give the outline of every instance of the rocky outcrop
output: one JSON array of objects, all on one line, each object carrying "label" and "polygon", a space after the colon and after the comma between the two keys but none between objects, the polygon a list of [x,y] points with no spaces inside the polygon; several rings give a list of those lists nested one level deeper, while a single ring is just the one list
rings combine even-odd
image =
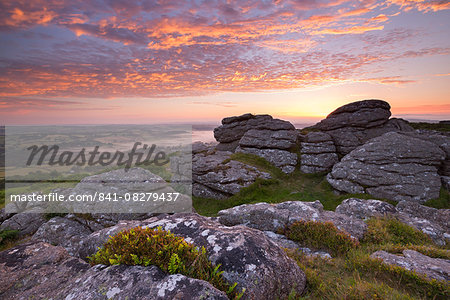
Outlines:
[{"label": "rocky outcrop", "polygon": [[256,168],[234,160],[230,160],[231,152],[217,151],[210,149],[193,154],[192,165],[192,177],[193,183],[192,192],[194,196],[206,198],[223,199],[239,192],[242,188],[250,185],[258,178],[270,179],[270,174],[260,171]]},{"label": "rocky outcrop", "polygon": [[305,173],[317,173],[330,171],[334,164],[338,162],[338,156],[336,152],[336,148],[332,139],[330,135],[326,133],[322,132],[310,132],[303,137],[301,143],[301,165],[300,170]]},{"label": "rocky outcrop", "polygon": [[56,247],[46,243],[39,242],[25,244],[0,252],[0,274],[2,281],[0,288],[0,298],[6,299],[124,299],[228,299],[224,293],[218,290],[207,282],[190,278],[180,274],[168,275],[155,266],[148,267],[119,265],[107,266],[99,265],[92,267],[87,263],[77,258],[71,256],[61,247]]},{"label": "rocky outcrop", "polygon": [[43,213],[39,212],[34,213],[32,212],[22,212],[24,213],[12,214],[5,214],[5,219],[0,226],[0,230],[10,229],[13,230],[18,230],[20,236],[24,236],[34,234],[42,224],[44,224],[47,220],[44,218]]},{"label": "rocky outcrop", "polygon": [[389,118],[391,114],[390,110],[390,106],[387,102],[380,100],[365,100],[354,102],[340,107],[331,113],[323,120],[313,127],[319,130],[325,132],[331,136],[337,149],[337,153],[342,156],[347,154],[357,147],[363,144],[373,138],[381,135],[387,132],[396,131],[413,131],[413,128],[409,126],[407,122],[401,119]]},{"label": "rocky outcrop", "polygon": [[215,288],[208,282],[187,277],[181,274],[169,275],[155,266],[144,267],[142,266],[133,266],[117,265],[108,267],[101,265],[97,265],[90,269],[76,280],[61,290],[61,295],[66,295],[65,299],[157,299],[161,300],[166,299],[228,299],[225,293]]},{"label": "rocky outcrop", "polygon": [[214,129],[214,137],[220,143],[217,146],[217,150],[224,151],[234,151],[237,147],[242,137],[249,131],[253,129],[260,130],[280,131],[289,130],[294,130],[295,128],[291,123],[278,119],[274,119],[269,115],[261,115],[243,114],[245,115],[224,118],[222,121],[222,125]]},{"label": "rocky outcrop", "polygon": [[345,199],[341,204],[336,207],[335,212],[355,218],[366,220],[372,217],[382,217],[386,215],[395,215],[397,212],[396,207],[386,202],[377,200],[369,200],[354,198]]},{"label": "rocky outcrop", "polygon": [[412,250],[403,250],[403,256],[388,253],[384,251],[378,251],[372,254],[371,257],[380,259],[386,264],[399,266],[408,270],[413,271],[422,275],[426,275],[428,278],[433,279],[446,281],[450,280],[450,261],[445,259],[431,258],[416,251]]},{"label": "rocky outcrop", "polygon": [[397,218],[402,222],[425,233],[436,243],[440,245],[444,245],[450,241],[450,209],[438,209],[424,206],[414,202],[402,201],[398,203],[396,207],[383,201],[377,200],[370,200],[351,198],[345,200],[337,207],[335,211],[340,214],[363,220],[373,217],[378,217],[389,216]]},{"label": "rocky outcrop", "polygon": [[444,245],[450,242],[450,209],[438,209],[425,206],[415,203],[405,201],[401,201],[396,207],[397,217],[403,222],[421,231],[431,237],[438,245]]},{"label": "rocky outcrop", "polygon": [[286,173],[290,173],[294,171],[297,163],[297,154],[293,151],[297,143],[298,134],[294,127],[290,122],[273,118],[268,115],[258,115],[246,114],[241,116],[226,118],[222,120],[222,125],[214,129],[214,136],[219,143],[216,148],[219,151],[226,151],[248,153],[256,155],[264,158]]},{"label": "rocky outcrop", "polygon": [[394,132],[390,132],[373,139],[346,155],[339,163],[335,164],[331,172],[327,176],[327,180],[336,190],[349,193],[367,193],[378,198],[384,198],[399,201],[403,200],[421,202],[438,197],[441,184],[440,177],[436,171],[445,157],[445,153],[439,147],[432,143],[421,139]]},{"label": "rocky outcrop", "polygon": [[218,212],[219,222],[228,226],[243,225],[263,231],[270,231],[275,232],[297,221],[303,220],[307,221],[332,222],[337,228],[346,232],[355,238],[359,239],[362,238],[367,227],[367,225],[361,220],[330,211],[325,211],[320,201],[311,202],[291,201],[276,204],[261,203],[253,204],[246,204],[223,210]]},{"label": "rocky outcrop", "polygon": [[[210,259],[213,263],[221,265],[225,279],[232,283],[237,282],[239,290],[245,287],[246,291],[244,297],[250,299],[271,299],[275,296],[282,298],[287,297],[292,288],[300,295],[305,286],[305,276],[295,263],[285,253],[282,249],[268,239],[263,232],[243,226],[226,227],[212,219],[193,214],[175,214],[170,216],[163,215],[142,221],[124,221],[115,226],[92,233],[83,242],[83,253],[78,253],[82,257],[93,254],[111,235],[128,228],[139,226],[155,228],[159,226],[177,235],[184,237],[187,241],[206,248]],[[289,273],[284,272],[289,269]]]},{"label": "rocky outcrop", "polygon": [[2,283],[0,286],[0,298],[5,299],[61,299],[60,292],[61,288],[68,284],[77,277],[85,273],[90,268],[89,264],[77,258],[70,256],[64,248],[52,246],[46,243],[41,242],[23,244],[7,250],[0,252],[0,275],[2,279]]}]

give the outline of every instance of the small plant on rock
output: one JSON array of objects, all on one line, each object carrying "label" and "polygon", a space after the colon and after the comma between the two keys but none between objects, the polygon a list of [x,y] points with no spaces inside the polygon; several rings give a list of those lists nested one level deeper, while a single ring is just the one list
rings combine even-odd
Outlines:
[{"label": "small plant on rock", "polygon": [[209,260],[207,256],[206,249],[203,247],[199,249],[194,245],[185,241],[184,238],[175,235],[169,231],[162,230],[159,226],[157,229],[136,227],[131,229],[120,232],[111,238],[93,255],[89,259],[91,264],[117,265],[119,264],[148,266],[153,265],[157,266],[164,271],[171,274],[182,274],[194,278],[207,281],[233,298],[239,298],[243,294],[238,294],[235,290],[235,285],[230,285],[223,280],[222,271],[219,271],[220,265],[214,266]]}]

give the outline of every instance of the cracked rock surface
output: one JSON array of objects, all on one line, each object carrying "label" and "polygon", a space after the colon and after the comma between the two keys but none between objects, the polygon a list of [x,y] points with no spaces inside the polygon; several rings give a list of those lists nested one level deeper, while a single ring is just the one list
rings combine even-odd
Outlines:
[{"label": "cracked rock surface", "polygon": [[439,197],[439,192],[441,185],[441,179],[437,172],[440,165],[445,158],[445,152],[433,143],[414,137],[394,132],[390,132],[371,140],[347,154],[339,163],[335,164],[332,170],[327,176],[328,182],[338,191],[350,193],[367,193],[378,198],[384,198],[398,201],[402,200],[420,202]]}]

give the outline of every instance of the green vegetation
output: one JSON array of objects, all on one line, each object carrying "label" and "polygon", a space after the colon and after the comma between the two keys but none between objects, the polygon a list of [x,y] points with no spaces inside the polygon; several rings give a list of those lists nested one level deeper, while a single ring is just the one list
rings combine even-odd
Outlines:
[{"label": "green vegetation", "polygon": [[450,192],[445,189],[446,188],[441,187],[440,194],[439,198],[433,199],[431,199],[425,202],[423,205],[435,208],[442,209],[450,209]]},{"label": "green vegetation", "polygon": [[449,132],[450,130],[450,124],[437,123],[417,122],[410,122],[409,125],[413,127],[415,129],[419,129],[434,130],[444,132]]},{"label": "green vegetation", "polygon": [[[305,174],[297,170],[291,174],[287,175],[283,173],[277,168],[264,159],[252,154],[236,153],[231,156],[231,159],[243,162],[250,165],[254,166],[260,170],[271,174],[272,178],[268,180],[258,179],[253,184],[248,187],[244,188],[238,193],[227,199],[219,201],[218,200],[193,197],[193,205],[196,211],[200,214],[208,216],[215,216],[218,211],[239,205],[244,204],[263,202],[272,203],[279,203],[287,201],[300,201],[311,202],[316,200],[320,200],[326,210],[334,210],[343,200],[351,197],[355,197],[365,199],[373,199],[372,196],[365,194],[354,194],[336,195],[331,186],[326,180],[324,174]],[[227,163],[227,160],[222,163]]]},{"label": "green vegetation", "polygon": [[156,265],[164,271],[173,274],[179,273],[190,277],[208,281],[217,288],[225,292],[231,297],[239,299],[243,294],[235,291],[236,284],[232,285],[227,284],[222,276],[223,271],[219,271],[220,265],[215,266],[209,261],[204,246],[199,250],[196,246],[173,234],[169,231],[165,231],[160,228],[155,229],[139,227],[123,231],[110,238],[99,251],[89,258],[92,265],[96,264],[115,265],[119,264],[134,265],[144,265],[142,266]]},{"label": "green vegetation", "polygon": [[2,230],[0,230],[0,251],[2,251],[8,248],[17,240],[19,235],[19,231],[18,230],[4,229]]},{"label": "green vegetation", "polygon": [[396,219],[391,217],[386,217],[382,218],[372,218],[367,222],[368,226],[367,231],[362,242],[377,244],[412,245],[432,245],[433,243],[431,239],[424,233],[403,223]]},{"label": "green vegetation", "polygon": [[[289,256],[293,258],[304,271],[307,278],[307,292],[301,299],[448,299],[450,288],[449,283],[441,281],[427,279],[423,276],[400,267],[385,264],[379,259],[371,258],[370,254],[378,250],[382,250],[392,253],[399,254],[406,249],[412,249],[429,256],[449,259],[450,251],[441,248],[436,245],[424,234],[392,218],[373,218],[368,221],[368,230],[364,238],[359,245],[349,243],[348,239],[340,235],[339,231],[331,229],[329,235],[325,231],[326,225],[320,222],[315,225],[304,223],[296,231],[306,243],[317,248],[342,249],[338,251],[334,250],[338,255],[331,259],[307,256],[298,251],[286,250]],[[303,230],[308,231],[308,234],[300,232]],[[296,240],[291,233],[290,238]]]},{"label": "green vegetation", "polygon": [[342,255],[355,248],[360,244],[346,233],[337,229],[333,223],[329,222],[324,223],[312,221],[301,221],[298,221],[287,227],[284,232],[285,236],[294,241],[306,246],[324,250],[329,252],[334,256]]}]

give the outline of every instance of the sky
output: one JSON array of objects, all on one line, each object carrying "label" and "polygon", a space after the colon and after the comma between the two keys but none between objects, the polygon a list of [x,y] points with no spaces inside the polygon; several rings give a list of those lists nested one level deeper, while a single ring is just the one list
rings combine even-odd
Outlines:
[{"label": "sky", "polygon": [[67,0],[22,0],[18,1],[0,0],[0,123],[8,125],[19,124],[125,124],[169,122],[218,123],[224,117],[246,113],[265,113],[297,123],[315,123],[343,104],[364,99],[383,99],[391,104],[393,115],[411,120],[441,120],[450,118],[450,1],[424,0],[357,0],[189,1],[100,0],[87,1]]}]

